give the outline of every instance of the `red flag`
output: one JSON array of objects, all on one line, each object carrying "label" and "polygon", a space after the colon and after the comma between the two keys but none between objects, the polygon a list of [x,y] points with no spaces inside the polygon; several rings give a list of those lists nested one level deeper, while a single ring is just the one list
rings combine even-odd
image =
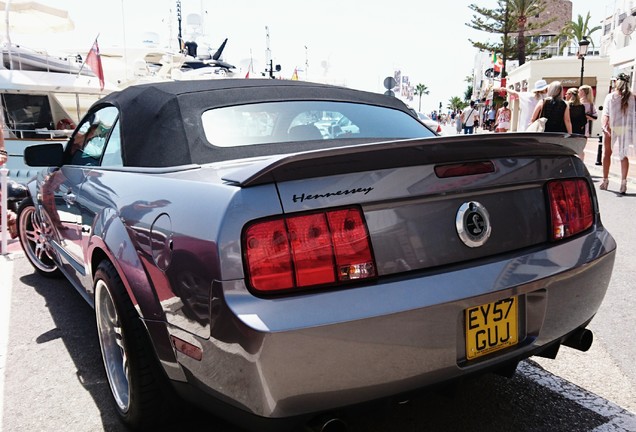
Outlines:
[{"label": "red flag", "polygon": [[97,40],[96,38],[94,43],[86,58],[86,62],[93,72],[98,77],[100,84],[100,90],[104,90],[104,76],[98,44]]},{"label": "red flag", "polygon": [[501,72],[501,71],[503,67],[503,60],[502,58],[498,56],[493,56],[494,59],[496,57],[496,59],[493,63],[493,66],[494,72]]},{"label": "red flag", "polygon": [[248,70],[245,76],[246,79],[250,79],[249,78],[250,71]]}]

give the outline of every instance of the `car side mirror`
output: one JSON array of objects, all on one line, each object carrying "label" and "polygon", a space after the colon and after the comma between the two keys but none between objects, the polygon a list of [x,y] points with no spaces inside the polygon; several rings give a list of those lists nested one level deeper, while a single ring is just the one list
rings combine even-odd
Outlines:
[{"label": "car side mirror", "polygon": [[62,143],[54,143],[50,144],[45,144],[30,146],[26,147],[24,151],[24,158],[26,165],[33,167],[49,167],[53,166],[58,167],[63,164],[64,149]]}]

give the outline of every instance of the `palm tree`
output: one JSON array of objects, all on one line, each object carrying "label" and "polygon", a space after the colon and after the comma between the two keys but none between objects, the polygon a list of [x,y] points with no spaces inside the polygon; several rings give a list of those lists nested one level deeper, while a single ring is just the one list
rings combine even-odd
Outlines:
[{"label": "palm tree", "polygon": [[456,96],[453,97],[449,99],[447,108],[452,110],[455,111],[462,109],[466,106],[466,104],[460,97]]},{"label": "palm tree", "polygon": [[418,95],[419,99],[418,112],[421,112],[421,101],[422,95],[428,95],[429,91],[426,85],[421,83],[416,85],[415,89],[415,93]]},{"label": "palm tree", "polygon": [[[581,15],[578,15],[577,20],[568,22],[564,28],[560,36],[566,38],[565,46],[569,46],[574,41],[578,42],[584,39],[591,39],[591,34],[603,28],[599,25],[589,29],[591,16],[589,11],[584,19]],[[591,45],[594,46],[593,40]]]},{"label": "palm tree", "polygon": [[539,15],[545,8],[544,2],[541,0],[509,0],[509,5],[511,9],[512,15],[516,17],[517,23],[517,57],[520,65],[525,64],[526,48],[526,37],[525,35],[528,18]]}]

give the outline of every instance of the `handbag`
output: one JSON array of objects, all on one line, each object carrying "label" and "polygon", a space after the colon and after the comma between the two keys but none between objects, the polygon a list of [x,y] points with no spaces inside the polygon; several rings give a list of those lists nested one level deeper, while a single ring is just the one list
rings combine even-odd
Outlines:
[{"label": "handbag", "polygon": [[532,123],[530,124],[526,130],[526,132],[544,132],[545,130],[545,125],[548,119],[544,117],[540,117]]},{"label": "handbag", "polygon": [[544,100],[540,115],[538,119],[533,122],[527,127],[526,132],[544,132],[545,130],[545,126],[548,118],[542,117],[543,111],[545,107],[545,100]]}]

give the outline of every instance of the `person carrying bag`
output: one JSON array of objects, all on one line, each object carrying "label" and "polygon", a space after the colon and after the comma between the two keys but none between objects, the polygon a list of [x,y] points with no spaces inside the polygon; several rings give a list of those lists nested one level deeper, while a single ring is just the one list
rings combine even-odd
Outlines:
[{"label": "person carrying bag", "polygon": [[463,130],[465,134],[473,134],[475,125],[477,121],[477,114],[475,110],[475,102],[471,101],[469,107],[465,108],[461,115],[462,125]]},{"label": "person carrying bag", "polygon": [[543,108],[540,113],[538,118],[531,123],[526,130],[526,132],[544,132],[547,119],[546,117],[543,117]]},{"label": "person carrying bag", "polygon": [[557,132],[572,133],[572,127],[569,106],[562,98],[562,86],[560,81],[555,81],[549,84],[547,98],[538,103],[533,114],[532,121],[536,121],[540,118],[546,118],[544,132]]}]

